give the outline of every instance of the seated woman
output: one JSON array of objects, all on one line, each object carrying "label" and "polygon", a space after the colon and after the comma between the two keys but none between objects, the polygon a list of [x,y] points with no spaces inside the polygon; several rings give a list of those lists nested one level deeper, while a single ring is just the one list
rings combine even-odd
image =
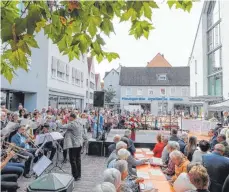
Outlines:
[{"label": "seated woman", "polygon": [[[1,172],[1,190],[4,191],[4,190],[12,192],[16,192],[18,188],[19,188],[17,183],[18,175],[16,174],[2,174]],[[1,163],[1,170],[5,167],[11,158],[15,156],[15,154],[12,150]]]},{"label": "seated woman", "polygon": [[193,167],[197,165],[200,165],[200,163],[189,163],[187,166],[187,173],[181,173],[175,181],[173,187],[176,192],[185,192],[191,190],[196,190],[196,188],[190,181],[188,174],[192,168]]},{"label": "seated woman", "polygon": [[196,149],[197,151],[197,138],[195,136],[191,136],[189,139],[188,143],[185,148],[184,151],[185,156],[186,156],[189,161],[192,161],[193,154],[195,151]]},{"label": "seated woman", "polygon": [[157,142],[158,142],[155,146],[153,150],[154,156],[154,157],[161,158],[162,154],[162,152],[165,146],[163,142],[162,143],[162,138],[161,134],[158,134],[157,137]]},{"label": "seated woman", "polygon": [[122,181],[120,187],[121,188],[125,188],[126,191],[130,191],[137,192],[138,190],[138,185],[139,183],[144,181],[144,179],[142,178],[134,178],[136,179],[130,178],[132,177],[128,175],[128,168],[127,163],[128,165],[127,161],[123,160],[119,160],[115,162],[114,168],[120,171],[121,175],[121,179]]},{"label": "seated woman", "polygon": [[193,167],[192,168],[189,172],[188,175],[192,184],[197,188],[196,192],[211,192],[208,190],[209,182],[209,176],[207,171],[206,168],[201,165],[197,165]]},{"label": "seated woman", "polygon": [[116,192],[115,186],[111,183],[109,182],[103,182],[103,183],[96,186],[92,191],[93,192]]},{"label": "seated woman", "polygon": [[210,148],[210,144],[209,142],[205,140],[201,140],[199,143],[199,147],[196,148],[198,149],[194,151],[192,158],[192,162],[197,162],[202,163],[202,156],[205,154],[211,153],[209,152]]}]

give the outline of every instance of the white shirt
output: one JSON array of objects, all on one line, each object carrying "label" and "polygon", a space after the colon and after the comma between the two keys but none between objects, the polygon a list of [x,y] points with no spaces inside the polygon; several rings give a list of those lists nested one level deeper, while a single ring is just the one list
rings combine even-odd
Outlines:
[{"label": "white shirt", "polygon": [[186,192],[190,190],[196,190],[195,186],[191,184],[191,183],[188,177],[187,173],[181,173],[175,181],[173,187],[175,191],[176,192]]},{"label": "white shirt", "polygon": [[197,162],[202,163],[202,157],[204,154],[208,154],[211,152],[203,152],[200,150],[195,150],[193,154],[192,161],[193,162]]}]

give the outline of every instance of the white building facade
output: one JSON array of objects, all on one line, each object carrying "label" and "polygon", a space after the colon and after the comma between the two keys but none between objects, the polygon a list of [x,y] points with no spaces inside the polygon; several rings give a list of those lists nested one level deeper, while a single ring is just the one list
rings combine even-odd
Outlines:
[{"label": "white building facade", "polygon": [[171,112],[173,114],[181,110],[190,114],[191,108],[189,105],[189,98],[190,94],[189,92],[190,86],[189,67],[158,67],[154,68],[150,67],[121,67],[120,82],[121,89],[120,94],[120,106],[122,110],[128,110],[132,108],[140,109],[146,111],[150,111],[154,115],[163,115],[167,114]]},{"label": "white building facade", "polygon": [[27,73],[23,70],[17,70],[17,76],[13,79],[11,84],[1,75],[1,90],[7,94],[6,100],[7,107],[14,111],[17,107],[18,103],[22,103],[28,111],[32,111],[35,109],[40,109],[49,105],[55,108],[68,107],[76,108],[83,110],[86,106],[86,80],[88,71],[87,58],[86,56],[81,56],[80,60],[73,59],[70,63],[68,56],[62,56],[59,52],[57,46],[44,36],[43,32],[40,32],[36,37],[40,49],[32,49],[31,64],[30,69]]},{"label": "white building facade", "polygon": [[229,99],[229,74],[228,76],[229,68],[229,13],[229,1],[206,1],[203,3],[203,7],[193,46],[189,60],[190,72],[190,93],[192,97],[210,96],[215,97],[222,97],[223,101]]}]

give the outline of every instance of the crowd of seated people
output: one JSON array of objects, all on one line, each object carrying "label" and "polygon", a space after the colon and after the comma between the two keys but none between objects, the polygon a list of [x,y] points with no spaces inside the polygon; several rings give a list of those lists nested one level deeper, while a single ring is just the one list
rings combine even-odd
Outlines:
[{"label": "crowd of seated people", "polygon": [[[211,139],[209,141],[203,140],[198,141],[196,136],[191,136],[189,138],[187,133],[182,133],[179,137],[177,130],[172,130],[172,133],[170,137],[164,136],[160,134],[157,135],[157,143],[152,151],[155,157],[162,159],[163,164],[161,167],[162,171],[165,175],[168,181],[172,185],[175,192],[229,192],[229,169],[228,144],[224,134],[216,133],[212,129],[210,132]],[[114,138],[114,143],[109,147],[111,153],[107,161],[107,168],[104,172],[104,181],[94,189],[94,192],[107,192],[105,191],[114,192],[112,191],[121,192],[139,192],[139,183],[145,180],[138,178],[136,172],[136,166],[144,164],[149,160],[147,159],[139,160],[134,157],[135,148],[133,142],[128,135],[129,133],[127,129],[124,137],[117,135]]]}]

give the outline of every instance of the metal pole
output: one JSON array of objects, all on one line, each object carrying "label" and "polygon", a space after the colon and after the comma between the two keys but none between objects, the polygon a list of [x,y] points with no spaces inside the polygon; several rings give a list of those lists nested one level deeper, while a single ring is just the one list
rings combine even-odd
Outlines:
[{"label": "metal pole", "polygon": [[171,134],[171,127],[172,129],[171,124],[171,110],[169,114],[170,116],[170,136]]},{"label": "metal pole", "polygon": [[98,115],[97,124],[97,128],[96,132],[97,130],[96,135],[96,139],[98,139],[98,130],[99,122],[100,114],[99,116],[100,108],[98,108]]}]

